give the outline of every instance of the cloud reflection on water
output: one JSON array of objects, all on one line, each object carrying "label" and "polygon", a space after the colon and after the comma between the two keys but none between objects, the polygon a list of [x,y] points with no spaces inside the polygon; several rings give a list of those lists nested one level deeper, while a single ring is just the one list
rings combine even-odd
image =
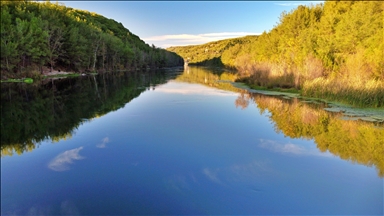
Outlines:
[{"label": "cloud reflection on water", "polygon": [[182,84],[183,86],[184,87],[180,88],[178,83],[175,83],[169,82],[169,85],[165,86],[158,87],[157,86],[156,91],[164,93],[176,94],[191,95],[200,95],[221,96],[237,96],[237,93],[211,88],[202,85],[192,84],[188,85]]},{"label": "cloud reflection on water", "polygon": [[208,168],[204,168],[203,170],[203,174],[205,174],[207,178],[216,183],[222,184],[222,182],[218,179],[217,174],[218,176],[217,172],[218,174],[219,169],[213,170]]},{"label": "cloud reflection on water", "polygon": [[286,153],[298,155],[309,155],[326,157],[330,157],[333,155],[328,152],[323,153],[316,149],[310,149],[303,147],[305,146],[300,146],[296,144],[290,143],[283,144],[273,140],[268,140],[260,139],[259,147],[267,149],[276,152],[282,153]]},{"label": "cloud reflection on water", "polygon": [[271,167],[267,161],[261,161],[255,160],[248,163],[241,164],[237,163],[226,167],[216,168],[204,168],[202,171],[205,176],[210,180],[215,183],[223,185],[232,182],[251,182],[258,178],[261,178],[276,174],[275,170]]},{"label": "cloud reflection on water", "polygon": [[108,137],[106,137],[102,139],[102,143],[96,145],[97,148],[105,148],[107,143],[109,143],[109,141],[110,141]]},{"label": "cloud reflection on water", "polygon": [[48,168],[49,168],[55,171],[62,171],[69,170],[69,164],[72,164],[74,160],[80,160],[85,158],[81,156],[80,157],[79,153],[83,148],[84,147],[80,147],[70,150],[68,150],[62,153],[57,156],[50,162],[49,161]]}]

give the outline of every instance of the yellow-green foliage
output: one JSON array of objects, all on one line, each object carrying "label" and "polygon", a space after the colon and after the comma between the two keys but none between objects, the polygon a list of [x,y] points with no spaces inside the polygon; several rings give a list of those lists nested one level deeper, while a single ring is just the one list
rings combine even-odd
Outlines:
[{"label": "yellow-green foliage", "polygon": [[274,76],[284,76],[288,73],[292,73],[295,77],[294,85],[300,86],[307,80],[311,80],[318,77],[355,77],[365,79],[384,79],[384,33],[383,25],[384,15],[384,3],[380,1],[326,1],[325,3],[309,6],[301,6],[289,12],[282,12],[280,19],[280,23],[269,32],[265,32],[259,36],[251,36],[208,43],[201,45],[169,48],[168,50],[176,52],[184,58],[190,58],[192,63],[200,63],[215,58],[219,58],[224,66],[236,68],[241,72],[249,70],[243,74],[252,74],[251,68],[257,69],[260,64],[264,65],[268,64],[268,73]]},{"label": "yellow-green foliage", "polygon": [[230,40],[223,40],[219,41],[208,43],[201,45],[183,46],[171,47],[166,50],[173,52],[174,52],[181,56],[182,57],[190,63],[195,63],[196,64],[205,62],[221,56],[221,55],[224,50],[229,44]]},{"label": "yellow-green foliage", "polygon": [[[268,87],[288,87],[305,88],[305,95],[341,101],[361,106],[371,106],[378,107],[383,106],[384,54],[384,1],[327,1],[323,4],[305,6],[301,5],[289,12],[282,12],[280,19],[280,23],[269,32],[265,32],[259,36],[239,38],[239,40],[231,39],[221,56],[215,55],[216,58],[220,58],[223,65],[227,67],[236,68],[243,79],[252,84]],[[174,51],[179,54],[189,50],[195,50],[198,46],[190,46],[186,48],[180,47]],[[193,62],[198,63],[202,58],[196,58]],[[315,78],[321,78],[314,82]]]},{"label": "yellow-green foliage", "polygon": [[[248,43],[258,37],[256,36],[247,36],[241,38],[229,39],[212,42],[200,45],[183,46],[171,47],[166,50],[176,53],[192,64],[204,65],[223,66],[223,62],[226,66],[231,66],[226,63],[224,63],[223,58],[225,59],[224,61],[229,60],[231,57],[226,54],[227,50],[234,46],[238,47],[242,44]],[[225,56],[229,56],[227,60]]]},{"label": "yellow-green foliage", "polygon": [[384,80],[372,80],[366,81],[362,80],[340,79],[330,79],[318,78],[312,81],[306,81],[303,87],[302,94],[309,97],[326,98],[332,100],[339,101],[358,106],[384,107]]},{"label": "yellow-green foliage", "polygon": [[382,60],[384,47],[383,21],[384,17],[383,8],[383,2],[363,1],[356,2],[350,1],[346,2],[326,1],[324,5],[307,6],[300,6],[296,9],[288,13],[283,13],[280,18],[280,24],[268,33],[263,33],[248,50],[251,57],[249,64],[267,63],[276,65],[275,70],[269,69],[274,74],[285,75],[292,72],[295,77],[295,86],[301,86],[307,80],[311,80],[318,77],[353,77],[361,79],[383,79],[384,64]]},{"label": "yellow-green foliage", "polygon": [[19,155],[20,155],[26,152],[30,152],[39,147],[40,144],[39,143],[35,143],[35,141],[30,139],[31,140],[28,140],[24,143],[23,144],[19,143],[15,143],[1,146],[1,157],[7,156],[11,156],[15,154],[15,153]]},{"label": "yellow-green foliage", "polygon": [[307,80],[311,80],[320,77],[352,77],[362,79],[384,79],[384,31],[383,27],[384,13],[384,3],[380,1],[326,1],[325,3],[309,6],[300,6],[290,12],[281,13],[280,23],[269,32],[265,32],[259,36],[250,36],[241,38],[218,41],[196,46],[174,47],[167,49],[177,53],[186,59],[190,57],[191,63],[200,63],[215,58],[219,58],[224,66],[236,68],[245,75],[249,75],[258,70],[259,65],[268,65],[268,73],[272,76],[285,76],[291,72],[294,77],[294,86],[299,87]]}]

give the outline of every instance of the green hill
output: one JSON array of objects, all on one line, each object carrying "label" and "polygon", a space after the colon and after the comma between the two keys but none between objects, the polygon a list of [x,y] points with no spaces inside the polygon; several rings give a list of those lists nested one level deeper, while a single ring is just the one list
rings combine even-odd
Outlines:
[{"label": "green hill", "polygon": [[1,1],[1,70],[2,78],[7,77],[37,76],[46,67],[79,72],[125,70],[137,68],[174,66],[183,64],[183,60],[174,53],[147,44],[120,23],[92,12],[70,8],[58,3],[23,1]]},{"label": "green hill", "polygon": [[191,64],[197,65],[212,66],[230,66],[231,59],[227,58],[226,51],[233,47],[238,47],[242,45],[248,44],[256,40],[258,36],[247,36],[233,39],[228,39],[212,42],[200,45],[180,46],[173,47],[167,48],[168,51],[175,52],[186,60]]}]

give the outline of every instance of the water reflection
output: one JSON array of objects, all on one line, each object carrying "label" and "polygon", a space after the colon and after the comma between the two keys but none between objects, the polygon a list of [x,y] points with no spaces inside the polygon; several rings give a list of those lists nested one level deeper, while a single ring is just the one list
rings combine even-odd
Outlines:
[{"label": "water reflection", "polygon": [[[230,83],[222,81],[234,81],[237,75],[221,70],[223,69],[212,70],[202,67],[191,67],[175,79],[185,82],[197,83],[209,86],[232,91],[239,92],[238,96],[234,103],[237,108],[245,109],[251,104],[255,104],[260,111],[260,114],[269,113],[269,118],[274,125],[276,133],[281,133],[291,138],[296,138],[313,139],[320,151],[324,153],[328,151],[334,155],[338,156],[342,159],[357,163],[376,167],[379,176],[384,178],[384,124],[359,121],[355,121],[345,120],[341,113],[330,113],[323,109],[328,106],[324,103],[310,103],[294,98],[275,96],[269,96],[261,94],[253,93],[233,87]],[[282,144],[272,143],[262,140],[260,146],[274,151],[289,152],[296,154],[315,155],[319,155],[316,150],[305,150],[293,144]],[[324,157],[329,154],[320,154]]]},{"label": "water reflection", "polygon": [[101,143],[96,145],[97,148],[106,148],[106,144],[109,143],[109,139],[110,138],[106,137],[104,139],[103,138]]},{"label": "water reflection", "polygon": [[84,149],[82,148],[84,147],[81,147],[77,148],[65,151],[66,152],[61,153],[57,156],[48,164],[48,168],[55,171],[61,171],[70,170],[69,165],[73,163],[74,160],[80,160],[84,159],[84,157],[79,155],[80,150]]},{"label": "water reflection", "polygon": [[[41,141],[48,139],[54,142],[71,138],[73,134],[82,123],[104,115],[109,112],[119,109],[146,90],[154,90],[158,92],[169,93],[224,96],[233,95],[229,91],[239,94],[234,103],[237,108],[244,109],[253,104],[257,107],[261,114],[267,114],[277,133],[281,133],[291,138],[313,139],[320,151],[324,153],[329,152],[343,159],[376,168],[380,177],[384,177],[384,128],[383,123],[375,123],[344,120],[339,113],[333,113],[323,110],[327,105],[323,103],[308,103],[299,99],[253,93],[236,88],[229,81],[236,80],[236,74],[220,69],[210,69],[202,67],[190,67],[186,66],[182,75],[179,70],[171,72],[141,73],[128,74],[124,73],[64,79],[65,80],[48,80],[32,85],[20,83],[1,84],[1,132],[1,155],[21,154],[35,149]],[[292,143],[275,143],[274,141],[260,140],[260,147],[276,152],[303,155],[318,155],[315,150],[304,149]],[[198,86],[180,87],[185,82],[194,83],[225,90],[221,92],[216,90],[203,89]],[[107,136],[96,145],[97,148],[106,148],[110,140]],[[208,169],[202,172],[213,180],[214,172]],[[175,80],[167,85],[155,89],[157,85],[165,83],[170,80]]]},{"label": "water reflection", "polygon": [[267,140],[261,139],[260,142],[259,147],[271,150],[272,151],[285,154],[290,154],[299,155],[306,156],[304,155],[315,156],[329,157],[332,155],[330,154],[318,152],[316,149],[307,149],[300,145],[299,145],[292,143],[280,143],[274,140]]},{"label": "water reflection", "polygon": [[[177,69],[171,72],[161,71],[151,72],[101,74],[97,76],[90,76],[73,78],[44,80],[30,85],[22,83],[1,83],[1,156],[12,155],[15,153],[20,154],[31,151],[37,147],[41,141],[48,140],[55,142],[62,140],[70,139],[80,125],[93,119],[104,115],[109,112],[120,109],[133,99],[137,97],[144,91],[154,89],[156,85],[164,83],[168,80],[176,77],[181,71]],[[98,147],[103,147],[106,143],[102,144]]]},{"label": "water reflection", "polygon": [[158,93],[159,92],[172,94],[193,95],[201,95],[208,96],[206,95],[215,96],[232,96],[236,94],[231,92],[225,91],[219,91],[216,89],[210,88],[206,88],[199,85],[192,85],[187,87],[183,84],[178,82],[170,81],[167,86],[162,86],[161,88],[157,88]]},{"label": "water reflection", "polygon": [[[370,166],[375,166],[380,177],[384,177],[384,128],[382,123],[374,123],[359,121],[351,121],[341,118],[342,113],[331,113],[324,110],[325,104],[313,104],[305,103],[296,98],[291,99],[274,96],[269,96],[243,91],[238,97],[235,102],[236,107],[239,106],[243,109],[247,107],[250,102],[255,104],[258,108],[261,114],[268,113],[271,121],[274,125],[275,131],[291,138],[298,138],[313,139],[321,152],[328,151],[342,159]],[[277,151],[290,151],[293,153],[299,153],[303,151],[291,145],[285,145],[264,142],[261,146]]]},{"label": "water reflection", "polygon": [[189,83],[198,83],[203,85],[217,88],[229,91],[237,92],[241,91],[239,89],[234,87],[233,85],[226,81],[235,81],[237,78],[237,74],[220,68],[193,67],[187,66],[184,70],[184,73],[177,77],[176,80],[177,81]]},{"label": "water reflection", "polygon": [[[66,102],[64,110],[74,112],[77,121],[66,120],[82,124],[70,140],[54,145],[44,144],[30,154],[24,154],[20,157],[2,157],[2,214],[11,215],[45,214],[50,215],[68,214],[103,215],[174,214],[217,215],[221,214],[264,215],[272,214],[279,215],[344,214],[382,214],[382,180],[377,175],[374,169],[340,160],[332,151],[333,146],[328,146],[329,151],[320,152],[314,142],[317,137],[329,138],[330,130],[339,127],[347,128],[337,115],[323,111],[320,104],[315,105],[303,103],[297,100],[253,94],[237,89],[233,92],[217,89],[228,87],[222,78],[226,72],[208,73],[207,69],[191,68],[189,74],[175,75],[165,85],[158,85],[146,75],[137,74],[137,84],[133,83],[135,75],[106,80],[104,87],[102,77],[84,77],[87,81],[82,85],[78,84],[81,80],[70,81],[75,89],[88,84],[89,92],[84,99],[91,95],[96,102],[88,101],[93,106],[87,106],[93,113],[88,113],[70,102],[84,103],[70,99],[71,94],[63,94],[56,85],[55,96],[45,97]],[[60,117],[71,118],[71,114],[57,112],[57,121],[61,123]],[[192,90],[188,94],[174,93],[178,89]],[[91,119],[109,111],[117,110],[99,119]],[[215,79],[221,83],[214,88],[205,87],[216,84]],[[39,94],[30,99],[32,107]],[[227,96],[218,97],[214,91]],[[179,79],[190,79],[190,84]],[[362,149],[373,154],[375,150]],[[366,125],[369,134],[371,125]],[[73,90],[75,96],[81,94]],[[93,121],[84,125],[84,121]],[[368,147],[362,142],[362,148]],[[115,95],[111,94],[116,87]],[[50,87],[50,83],[42,84]],[[140,80],[148,82],[143,84]]]}]

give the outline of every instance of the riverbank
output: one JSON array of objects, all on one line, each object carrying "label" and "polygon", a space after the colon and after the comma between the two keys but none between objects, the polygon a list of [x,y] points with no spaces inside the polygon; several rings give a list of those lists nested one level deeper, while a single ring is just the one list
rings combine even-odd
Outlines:
[{"label": "riverbank", "polygon": [[297,92],[293,92],[281,90],[263,89],[254,89],[244,83],[239,82],[223,81],[219,82],[226,82],[231,83],[234,87],[245,90],[251,93],[256,93],[265,95],[276,96],[280,96],[286,99],[292,99],[296,98],[301,100],[304,103],[312,103],[316,104],[323,103],[327,104],[327,107],[323,108],[328,112],[338,113],[342,114],[342,119],[347,120],[360,120],[368,122],[373,122],[377,123],[382,124],[384,123],[384,109],[379,108],[375,107],[359,107],[344,103],[338,101],[321,98],[309,97]]},{"label": "riverbank", "polygon": [[303,96],[312,97],[323,98],[329,100],[336,101],[348,104],[359,107],[363,107],[384,108],[384,81],[380,80],[376,80],[346,79],[332,79],[318,78],[311,81],[305,82],[303,86],[302,93]]},{"label": "riverbank", "polygon": [[64,72],[59,70],[57,71],[54,70],[50,72],[45,72],[41,75],[43,75],[43,77],[54,76],[58,76],[58,75],[60,76],[72,74],[76,74],[73,72]]},{"label": "riverbank", "polygon": [[68,77],[75,77],[89,75],[96,75],[99,73],[97,72],[80,73],[71,71],[65,71],[62,69],[55,69],[51,70],[47,67],[43,67],[42,72],[35,70],[32,69],[27,72],[23,73],[21,76],[15,76],[14,74],[4,73],[2,71],[2,76],[0,81],[3,83],[10,82],[20,82],[33,83],[34,80],[53,79],[60,79]]},{"label": "riverbank", "polygon": [[74,77],[79,76],[82,74],[71,72],[66,72],[58,70],[54,70],[52,71],[44,71],[42,74],[33,76],[33,78],[27,77],[29,78],[13,78],[1,80],[2,83],[7,82],[18,82],[33,83],[34,80],[39,80],[49,78],[57,78]]},{"label": "riverbank", "polygon": [[330,101],[334,101],[348,105],[359,107],[384,108],[384,81],[371,79],[367,80],[359,79],[327,79],[322,77],[311,80],[306,80],[303,84],[300,89],[293,87],[288,88],[268,86],[269,87],[257,85],[255,81],[250,78],[244,78],[237,80],[245,84],[251,89],[258,90],[271,91],[284,92],[297,93],[304,97],[318,98]]}]

